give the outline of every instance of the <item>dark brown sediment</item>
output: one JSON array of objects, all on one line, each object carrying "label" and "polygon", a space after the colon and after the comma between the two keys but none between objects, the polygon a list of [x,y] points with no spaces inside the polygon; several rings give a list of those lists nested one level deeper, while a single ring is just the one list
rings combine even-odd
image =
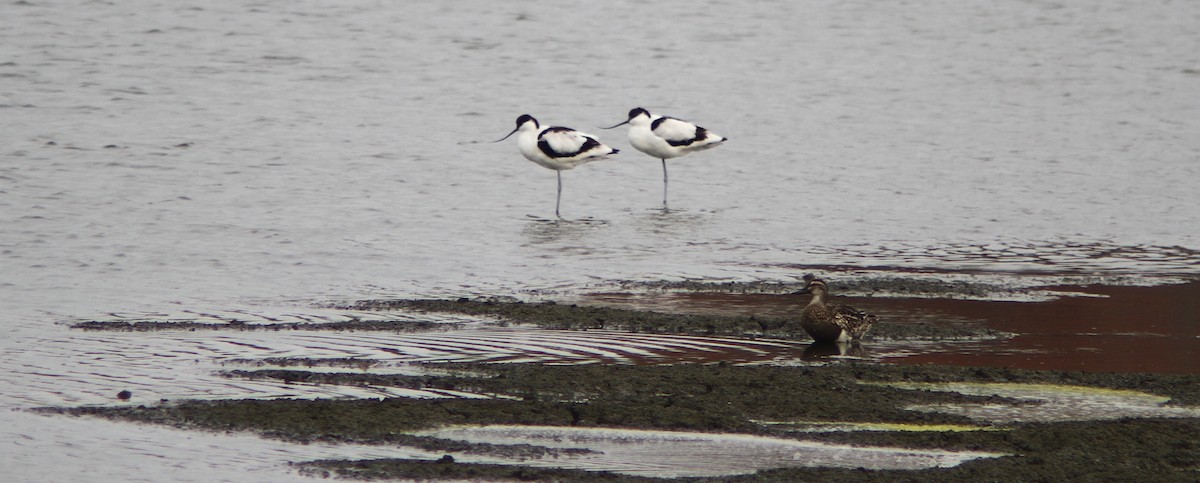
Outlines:
[{"label": "dark brown sediment", "polygon": [[[923,297],[895,297],[833,296],[834,300],[877,315],[881,321],[863,344],[869,347],[870,342],[912,330],[918,333],[906,337],[919,338],[920,327],[936,327],[946,330],[952,327],[973,327],[981,333],[1009,333],[1015,337],[972,343],[956,348],[891,358],[886,361],[909,364],[941,364],[1107,372],[1200,373],[1200,281],[1179,284],[1154,286],[1048,286],[1041,289],[1065,294],[1051,300],[1023,302]],[[609,293],[592,295],[584,299],[592,303],[688,313],[737,313],[770,319],[794,318],[808,301],[806,296],[755,293],[680,291],[650,293]]]},{"label": "dark brown sediment", "polygon": [[1076,290],[1102,297],[1063,297],[1043,302],[985,302],[942,300],[904,300],[904,310],[912,312],[937,313],[983,320],[989,328],[1019,334],[1010,340],[983,343],[979,349],[968,352],[952,351],[916,355],[896,362],[965,365],[998,365],[1029,369],[1077,370],[1108,372],[1142,372],[1200,374],[1200,282],[1183,284],[1147,287],[1097,286],[1049,288],[1072,291]]}]

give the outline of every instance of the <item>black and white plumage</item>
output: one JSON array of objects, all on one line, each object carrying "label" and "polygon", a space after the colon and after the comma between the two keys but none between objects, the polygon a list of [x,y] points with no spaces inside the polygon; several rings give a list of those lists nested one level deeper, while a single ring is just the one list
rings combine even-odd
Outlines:
[{"label": "black and white plumage", "polygon": [[599,142],[594,136],[565,127],[553,126],[542,128],[536,119],[526,113],[517,118],[514,130],[496,142],[503,141],[517,132],[518,148],[524,157],[543,167],[555,170],[558,176],[558,191],[555,214],[560,218],[559,210],[562,189],[561,172],[592,161],[603,159],[612,154],[620,152]]},{"label": "black and white plumage", "polygon": [[814,296],[802,313],[801,326],[816,342],[848,342],[862,338],[876,321],[876,317],[845,305],[833,305],[824,303],[829,288],[825,282],[810,275],[806,275],[807,286],[798,293],[803,294],[810,293]]},{"label": "black and white plumage", "polygon": [[709,149],[719,145],[728,139],[690,122],[666,116],[654,116],[645,109],[638,107],[628,112],[628,120],[604,129],[610,129],[626,124],[630,125],[629,140],[636,149],[661,160],[663,168],[664,188],[663,207],[667,208],[667,194],[668,178],[666,160],[672,158],[683,156],[692,152]]}]

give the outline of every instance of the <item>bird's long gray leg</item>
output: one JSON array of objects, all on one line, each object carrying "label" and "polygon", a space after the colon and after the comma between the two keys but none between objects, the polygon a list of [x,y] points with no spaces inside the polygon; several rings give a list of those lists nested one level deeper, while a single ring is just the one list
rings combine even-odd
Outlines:
[{"label": "bird's long gray leg", "polygon": [[561,199],[562,185],[561,174],[561,170],[556,170],[558,183],[556,202],[556,217],[560,219],[562,218],[559,211]]},{"label": "bird's long gray leg", "polygon": [[668,196],[667,198],[668,190],[668,177],[667,166],[665,158],[662,159],[663,172],[664,184],[663,207],[664,211],[668,209]]}]

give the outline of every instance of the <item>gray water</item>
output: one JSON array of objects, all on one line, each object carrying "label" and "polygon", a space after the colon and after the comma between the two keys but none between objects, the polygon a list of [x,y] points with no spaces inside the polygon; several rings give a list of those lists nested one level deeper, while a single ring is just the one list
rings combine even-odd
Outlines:
[{"label": "gray water", "polygon": [[[1189,2],[1004,1],[978,5],[952,1],[694,3],[418,2],[82,2],[23,0],[0,5],[0,331],[0,382],[10,389],[0,395],[0,463],[15,481],[44,479],[47,466],[69,453],[71,465],[54,464],[56,481],[120,478],[262,480],[294,476],[279,464],[246,465],[246,454],[275,452],[264,443],[232,451],[178,447],[179,434],[85,421],[59,421],[6,410],[36,405],[114,403],[101,395],[149,385],[143,368],[154,366],[206,382],[174,397],[201,397],[217,383],[219,396],[256,392],[210,377],[216,360],[245,355],[218,335],[140,339],[131,355],[122,355],[120,339],[78,334],[65,324],[84,319],[237,312],[261,316],[334,319],[348,315],[312,309],[314,303],[376,297],[575,294],[629,280],[796,280],[800,267],[842,266],[984,271],[983,278],[1032,271],[1141,279],[1200,273],[1200,135],[1200,4]],[[493,145],[522,113],[598,135],[622,154],[564,173],[563,215],[574,222],[552,223],[555,174],[521,158],[512,140]],[[659,162],[629,147],[623,128],[602,131],[637,106],[696,122],[732,139],[726,146],[671,161],[671,213],[657,211],[662,189]],[[310,458],[284,451],[261,462]]]}]

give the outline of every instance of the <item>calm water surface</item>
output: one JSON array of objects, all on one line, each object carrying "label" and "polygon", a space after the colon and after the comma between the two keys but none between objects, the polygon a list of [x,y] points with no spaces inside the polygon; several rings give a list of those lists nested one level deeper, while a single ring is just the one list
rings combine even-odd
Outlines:
[{"label": "calm water surface", "polygon": [[[241,354],[237,341],[168,336],[149,342],[80,335],[64,326],[74,320],[184,314],[199,320],[219,314],[335,319],[346,316],[310,308],[314,302],[400,296],[577,294],[627,280],[796,280],[795,265],[969,269],[986,279],[1022,272],[1068,273],[1154,284],[1160,276],[1200,275],[1200,206],[1195,202],[1200,160],[1200,5],[1187,2],[1004,2],[982,6],[934,0],[882,6],[873,2],[655,3],[618,2],[585,6],[542,2],[390,3],[12,1],[0,8],[0,302],[0,384],[0,410],[46,404],[112,403],[107,395],[128,386],[155,387],[146,367],[169,367],[183,379],[207,380],[216,360]],[[39,469],[69,451],[79,467],[57,467],[53,480],[186,477],[165,463],[194,453],[169,435],[4,413],[1,463],[17,481],[43,479]],[[555,175],[521,158],[512,142],[493,144],[522,113],[596,134],[623,154],[564,173],[563,214],[577,222],[550,224]],[[658,162],[631,149],[622,130],[599,131],[636,106],[694,121],[731,138],[729,145],[672,162],[671,213],[656,212],[662,183]],[[277,479],[291,474],[277,466],[255,466],[211,448],[207,479]],[[226,382],[173,397],[258,392]],[[123,343],[162,349],[122,353]]]}]

